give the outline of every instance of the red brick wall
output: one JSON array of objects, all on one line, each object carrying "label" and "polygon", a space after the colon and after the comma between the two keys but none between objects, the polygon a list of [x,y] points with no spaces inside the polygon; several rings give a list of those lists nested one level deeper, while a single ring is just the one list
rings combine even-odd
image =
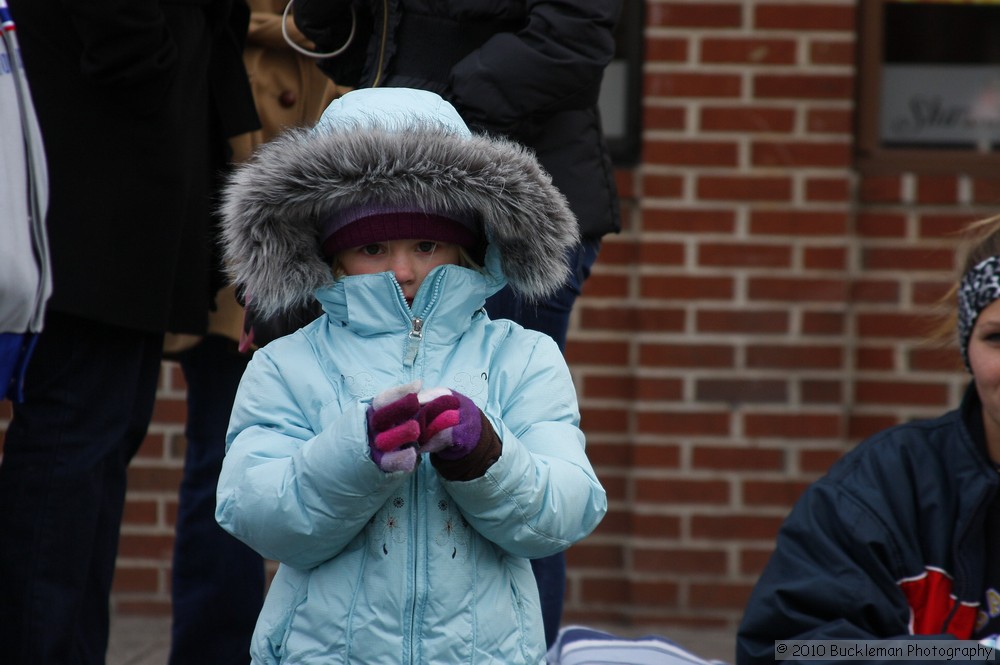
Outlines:
[{"label": "red brick wall", "polygon": [[[734,628],[753,584],[770,551],[777,527],[802,489],[863,436],[888,425],[955,405],[966,380],[953,350],[938,351],[921,344],[927,315],[952,278],[954,232],[963,221],[995,212],[999,182],[958,175],[862,177],[851,167],[856,1],[647,1],[643,159],[637,168],[619,173],[626,229],[608,240],[576,310],[567,353],[579,390],[589,453],[610,496],[610,513],[594,535],[570,550],[567,621],[607,625],[623,631],[665,631],[673,624]],[[167,612],[172,531],[183,452],[184,391],[179,368],[164,362],[159,405],[146,444],[133,464],[114,599],[120,612]]]},{"label": "red brick wall", "polygon": [[580,390],[588,450],[611,497],[611,513],[591,538],[571,550],[567,620],[656,631],[675,624],[733,628],[771,548],[776,528],[803,488],[864,435],[907,418],[935,413],[957,402],[965,380],[953,349],[937,350],[922,344],[934,304],[952,279],[954,232],[964,221],[995,212],[996,184],[963,176],[862,178],[852,167],[856,21],[854,1],[796,2],[683,2],[647,1],[643,160],[635,170],[619,174],[628,228],[608,240],[577,310],[568,355]]}]

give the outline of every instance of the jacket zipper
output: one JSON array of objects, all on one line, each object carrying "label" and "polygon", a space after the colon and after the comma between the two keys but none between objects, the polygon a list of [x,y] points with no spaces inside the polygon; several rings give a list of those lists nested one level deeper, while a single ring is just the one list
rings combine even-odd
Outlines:
[{"label": "jacket zipper", "polygon": [[[408,335],[406,353],[404,357],[404,367],[413,367],[420,348],[423,337],[423,327],[425,319],[419,316],[410,319],[411,329]],[[425,315],[432,310],[440,294],[440,283],[443,276],[439,275],[432,285],[432,295],[427,306],[423,311]],[[402,288],[399,287],[400,295],[402,295]]]},{"label": "jacket zipper", "polygon": [[[421,547],[420,535],[421,531],[419,521],[426,512],[417,503],[422,493],[419,488],[420,482],[421,468],[419,464],[413,475],[411,501],[415,509],[415,518],[411,522],[411,539],[413,555],[413,566],[412,571],[414,583],[412,596],[408,646],[409,659],[411,663],[419,662],[417,651],[419,642],[416,638],[418,627],[418,609],[424,601],[421,596],[426,590],[419,588],[421,557],[426,557],[426,548]],[[427,306],[423,310],[424,317],[418,316],[411,318],[411,328],[407,338],[407,347],[403,365],[412,368],[419,352],[423,337],[424,318],[434,307],[441,294],[442,273],[428,286],[432,286],[432,293]],[[402,289],[397,283],[402,298]]]},{"label": "jacket zipper", "polygon": [[413,546],[413,562],[412,567],[413,591],[410,610],[409,643],[408,650],[410,663],[415,663],[419,662],[417,651],[419,640],[415,639],[418,630],[417,613],[420,602],[419,596],[421,592],[418,589],[420,577],[420,563],[421,549],[419,537],[420,531],[418,521],[423,513],[422,506],[416,505],[420,494],[418,487],[420,475],[419,464],[413,476],[411,500],[414,508],[413,513],[414,517],[411,521],[411,535]]},{"label": "jacket zipper", "polygon": [[422,339],[422,330],[424,321],[420,318],[413,318],[411,321],[411,329],[408,336],[407,345],[407,351],[404,360],[405,367],[412,367],[419,350]]}]

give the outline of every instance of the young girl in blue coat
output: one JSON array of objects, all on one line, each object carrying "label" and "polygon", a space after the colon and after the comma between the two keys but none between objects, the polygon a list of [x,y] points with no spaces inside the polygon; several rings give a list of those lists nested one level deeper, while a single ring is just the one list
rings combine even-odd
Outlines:
[{"label": "young girl in blue coat", "polygon": [[509,141],[472,135],[451,106],[433,93],[398,88],[358,90],[334,101],[314,130],[293,130],[263,147],[232,179],[224,200],[226,253],[233,277],[259,314],[269,317],[318,299],[325,313],[298,332],[275,340],[255,353],[239,388],[227,438],[227,454],[219,482],[217,517],[223,527],[279,565],[258,622],[251,651],[254,663],[543,663],[545,649],[538,593],[528,560],[558,552],[591,533],[606,512],[606,497],[586,456],[574,386],[562,356],[553,340],[504,320],[491,321],[482,309],[486,298],[508,283],[528,298],[543,298],[566,278],[565,251],[578,239],[574,217],[530,152]]}]

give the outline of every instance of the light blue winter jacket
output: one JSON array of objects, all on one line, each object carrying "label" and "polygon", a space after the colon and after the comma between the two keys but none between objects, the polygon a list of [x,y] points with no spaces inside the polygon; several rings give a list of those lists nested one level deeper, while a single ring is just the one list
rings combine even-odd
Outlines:
[{"label": "light blue winter jacket", "polygon": [[[255,631],[251,654],[256,665],[411,664],[540,664],[545,650],[537,586],[528,560],[556,553],[588,535],[607,512],[606,496],[586,456],[574,386],[562,355],[553,340],[504,320],[490,321],[483,308],[486,299],[507,283],[530,298],[552,291],[565,277],[564,251],[577,239],[576,221],[531,154],[506,140],[471,136],[451,106],[432,93],[399,89],[356,90],[333,103],[316,131],[291,133],[268,144],[236,174],[226,193],[223,226],[228,261],[235,281],[266,314],[316,297],[326,314],[299,331],[257,350],[239,386],[227,438],[227,451],[218,487],[216,518],[225,529],[268,558],[280,562]],[[432,203],[436,209],[476,212],[489,243],[482,272],[448,264],[431,270],[409,308],[392,273],[334,278],[318,252],[316,218],[337,207],[416,200]],[[469,481],[445,481],[426,458],[411,472],[384,473],[370,458],[365,410],[378,392],[417,379],[427,388],[448,387],[470,397],[486,415],[502,443],[502,454],[483,476]]]},{"label": "light blue winter jacket", "polygon": [[[591,533],[606,512],[606,497],[585,454],[574,387],[560,351],[551,339],[505,320],[491,321],[481,308],[488,293],[485,276],[458,266],[441,266],[430,273],[409,310],[391,273],[346,278],[318,294],[327,315],[295,334],[278,340],[255,353],[239,389],[228,435],[228,451],[219,484],[217,517],[222,526],[265,556],[281,562],[257,626],[252,649],[254,663],[332,664],[337,663],[542,663],[545,654],[538,594],[528,560],[558,552]],[[427,387],[446,386],[469,396],[487,415],[502,442],[502,456],[481,478],[465,482],[445,482],[424,458],[413,473],[384,474],[370,459],[364,412],[373,394],[419,377]],[[421,335],[414,334],[413,317],[422,320]]]}]

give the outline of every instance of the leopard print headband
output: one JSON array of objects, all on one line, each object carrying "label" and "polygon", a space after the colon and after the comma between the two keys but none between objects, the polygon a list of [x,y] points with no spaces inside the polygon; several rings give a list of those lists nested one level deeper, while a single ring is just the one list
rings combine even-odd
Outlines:
[{"label": "leopard print headband", "polygon": [[992,256],[975,265],[963,276],[958,291],[958,335],[961,354],[966,367],[971,372],[968,357],[968,346],[972,331],[980,312],[991,303],[1000,298],[1000,256]]}]

